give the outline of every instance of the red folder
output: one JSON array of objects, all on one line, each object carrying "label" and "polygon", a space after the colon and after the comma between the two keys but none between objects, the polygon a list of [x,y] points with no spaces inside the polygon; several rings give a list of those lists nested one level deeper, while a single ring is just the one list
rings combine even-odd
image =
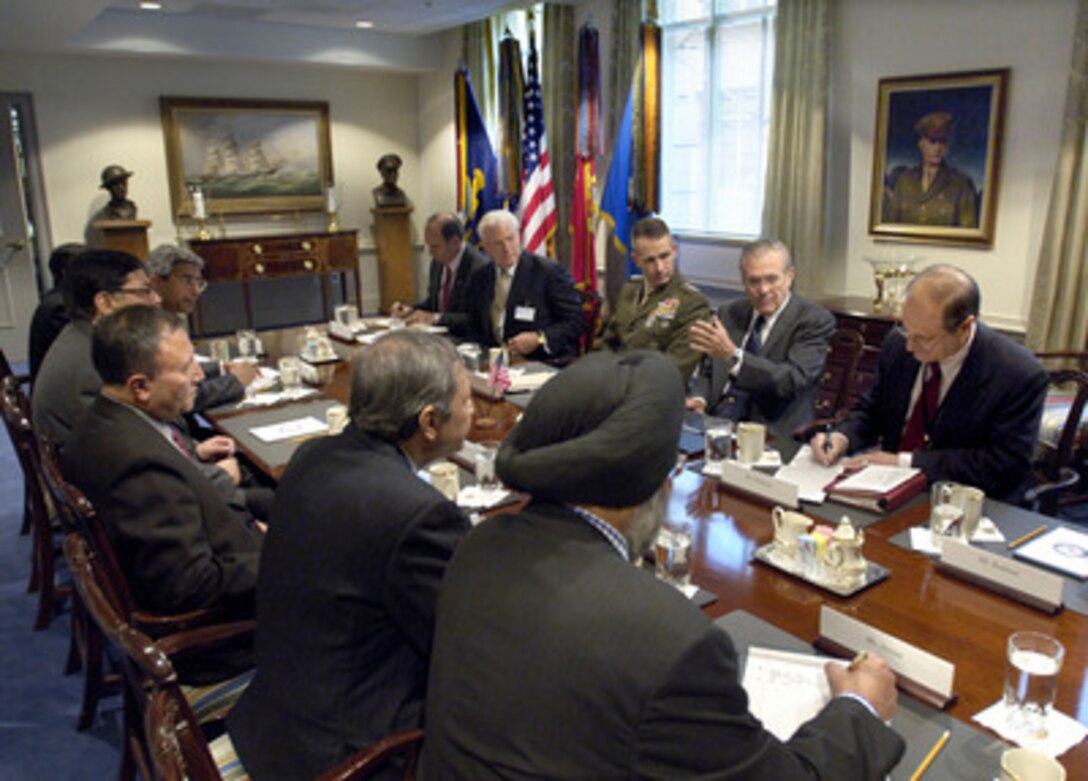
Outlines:
[{"label": "red folder", "polygon": [[927,479],[924,472],[919,471],[908,479],[887,492],[881,493],[866,491],[844,490],[837,487],[842,481],[862,470],[853,470],[842,474],[825,488],[828,497],[836,502],[880,513],[890,512],[898,508],[926,489]]}]

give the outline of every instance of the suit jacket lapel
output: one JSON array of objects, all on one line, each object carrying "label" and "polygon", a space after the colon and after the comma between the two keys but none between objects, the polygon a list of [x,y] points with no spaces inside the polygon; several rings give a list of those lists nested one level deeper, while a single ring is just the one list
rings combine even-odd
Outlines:
[{"label": "suit jacket lapel", "polygon": [[934,422],[931,437],[935,435],[946,420],[953,421],[959,426],[963,425],[963,412],[970,408],[974,399],[978,398],[983,391],[985,380],[984,342],[986,338],[983,333],[983,325],[979,324],[972,344],[960,370],[939,407]]},{"label": "suit jacket lapel", "polygon": [[525,300],[521,291],[531,289],[530,278],[532,271],[529,267],[530,263],[524,250],[519,257],[506,302],[506,312],[504,322],[504,336],[511,333],[511,328],[515,322],[514,316],[516,308]]},{"label": "suit jacket lapel", "polygon": [[790,299],[777,319],[767,341],[762,345],[761,355],[780,357],[784,357],[785,351],[781,351],[781,356],[778,351],[779,346],[790,332],[799,315],[800,305],[796,295],[791,294]]}]

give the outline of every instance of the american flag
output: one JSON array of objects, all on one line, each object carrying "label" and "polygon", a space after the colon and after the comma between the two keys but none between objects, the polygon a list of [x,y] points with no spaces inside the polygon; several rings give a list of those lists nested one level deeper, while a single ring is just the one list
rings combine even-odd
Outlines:
[{"label": "american flag", "polygon": [[528,77],[524,95],[524,122],[522,139],[523,155],[523,181],[519,212],[523,248],[531,252],[542,254],[547,254],[547,244],[554,232],[557,224],[556,204],[553,190],[550,162],[544,124],[537,51],[533,35],[529,35]]},{"label": "american flag", "polygon": [[512,383],[507,363],[506,353],[505,349],[500,351],[496,359],[492,362],[487,381],[487,385],[495,396],[500,396],[506,392],[510,387]]}]

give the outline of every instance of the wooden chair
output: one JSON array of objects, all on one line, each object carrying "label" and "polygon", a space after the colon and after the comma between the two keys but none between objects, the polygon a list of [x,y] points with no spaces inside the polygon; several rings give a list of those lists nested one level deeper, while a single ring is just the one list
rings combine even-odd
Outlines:
[{"label": "wooden chair", "polygon": [[[1077,494],[1076,489],[1088,480],[1088,425],[1082,421],[1088,399],[1088,372],[1072,369],[1056,369],[1051,371],[1047,400],[1041,425],[1034,467],[1036,483],[1025,495],[1025,504],[1038,512],[1055,516],[1062,506],[1083,501],[1087,498],[1083,492]],[[1043,358],[1054,354],[1041,354]],[[1059,357],[1069,357],[1063,353]]]},{"label": "wooden chair", "polygon": [[793,433],[796,440],[806,442],[819,430],[842,421],[859,396],[854,385],[857,379],[857,367],[865,346],[862,336],[855,330],[838,327],[833,333],[827,349],[825,364],[819,383],[814,404],[814,420]]},{"label": "wooden chair", "polygon": [[340,764],[319,776],[317,781],[360,781],[371,777],[379,770],[396,760],[402,763],[401,781],[411,781],[415,779],[419,753],[422,747],[423,731],[418,728],[395,733],[360,751]]},{"label": "wooden chair", "polygon": [[[22,393],[22,387],[30,378],[24,375],[16,375],[6,358],[4,352],[0,349],[0,382],[4,382],[9,377],[14,377],[14,386]],[[32,527],[32,514],[29,493],[24,490],[24,512],[20,535],[27,535]],[[14,444],[16,436],[8,425],[8,434]],[[29,399],[26,407],[29,409]]]},{"label": "wooden chair", "polygon": [[4,419],[23,472],[26,507],[30,514],[32,533],[32,563],[28,593],[38,592],[38,608],[34,629],[39,630],[46,628],[70,594],[70,588],[56,582],[56,560],[59,554],[58,546],[54,540],[52,506],[47,500],[40,468],[38,445],[31,420],[29,402],[16,377],[10,374],[0,379],[0,414]]},{"label": "wooden chair", "polygon": [[[145,779],[156,778],[154,752],[147,740],[145,726],[154,693],[160,690],[173,690],[184,705],[187,723],[197,725],[223,719],[236,696],[224,706],[212,706],[204,718],[198,718],[190,701],[190,696],[178,681],[171,658],[183,654],[209,650],[242,637],[251,636],[255,627],[252,621],[217,624],[184,631],[155,640],[127,622],[110,582],[107,569],[85,536],[80,531],[72,531],[65,537],[64,550],[77,589],[89,615],[106,640],[116,649],[121,659],[123,690],[122,762],[119,777],[126,781],[134,778],[137,772]],[[194,779],[219,776],[193,776]]]},{"label": "wooden chair", "polygon": [[[72,594],[71,632],[65,674],[69,675],[84,670],[84,683],[81,706],[77,722],[77,731],[86,731],[95,723],[99,701],[120,691],[120,674],[112,669],[107,669],[109,661],[103,652],[104,640],[96,624],[90,617],[77,588]],[[39,442],[39,455],[44,482],[62,526],[66,531],[84,533],[87,524],[95,522],[94,509],[81,491],[65,481],[60,470],[60,454],[57,445],[43,436]]]}]

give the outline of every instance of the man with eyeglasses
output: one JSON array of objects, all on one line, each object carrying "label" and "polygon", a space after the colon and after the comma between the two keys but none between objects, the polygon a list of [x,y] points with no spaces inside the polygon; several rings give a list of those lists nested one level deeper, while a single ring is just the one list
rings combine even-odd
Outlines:
[{"label": "man with eyeglasses", "polygon": [[909,283],[900,327],[888,334],[881,349],[875,385],[834,433],[817,433],[810,442],[818,460],[829,465],[849,453],[867,451],[844,461],[849,468],[870,464],[912,466],[922,469],[930,481],[949,480],[980,487],[991,497],[1017,503],[1028,484],[1048,380],[1047,373],[1027,349],[979,322],[980,295],[977,283],[962,270],[949,264],[927,267]]},{"label": "man with eyeglasses", "polygon": [[760,239],[745,246],[740,259],[740,270],[746,296],[724,304],[709,322],[696,322],[690,329],[691,347],[705,356],[694,378],[686,404],[689,409],[735,420],[751,420],[766,423],[775,435],[789,440],[795,429],[813,419],[815,397],[834,326],[834,319],[826,309],[791,292],[795,271],[788,247],[777,239]]},{"label": "man with eyeglasses", "polygon": [[37,434],[47,436],[62,447],[67,445],[72,429],[97,396],[102,382],[91,360],[92,323],[112,312],[136,304],[158,304],[159,300],[139,259],[127,253],[113,250],[87,250],[71,262],[62,282],[62,291],[71,321],[61,332],[46,354],[33,385],[32,405],[34,426]]},{"label": "man with eyeglasses", "polygon": [[[162,306],[167,311],[187,319],[207,285],[202,275],[204,260],[188,249],[165,244],[157,247],[148,255],[145,265],[152,286],[160,297]],[[245,387],[257,376],[258,370],[254,364],[243,361],[231,361],[224,364],[201,362],[205,378],[198,386],[194,408],[196,412],[240,400],[245,395]]]}]

